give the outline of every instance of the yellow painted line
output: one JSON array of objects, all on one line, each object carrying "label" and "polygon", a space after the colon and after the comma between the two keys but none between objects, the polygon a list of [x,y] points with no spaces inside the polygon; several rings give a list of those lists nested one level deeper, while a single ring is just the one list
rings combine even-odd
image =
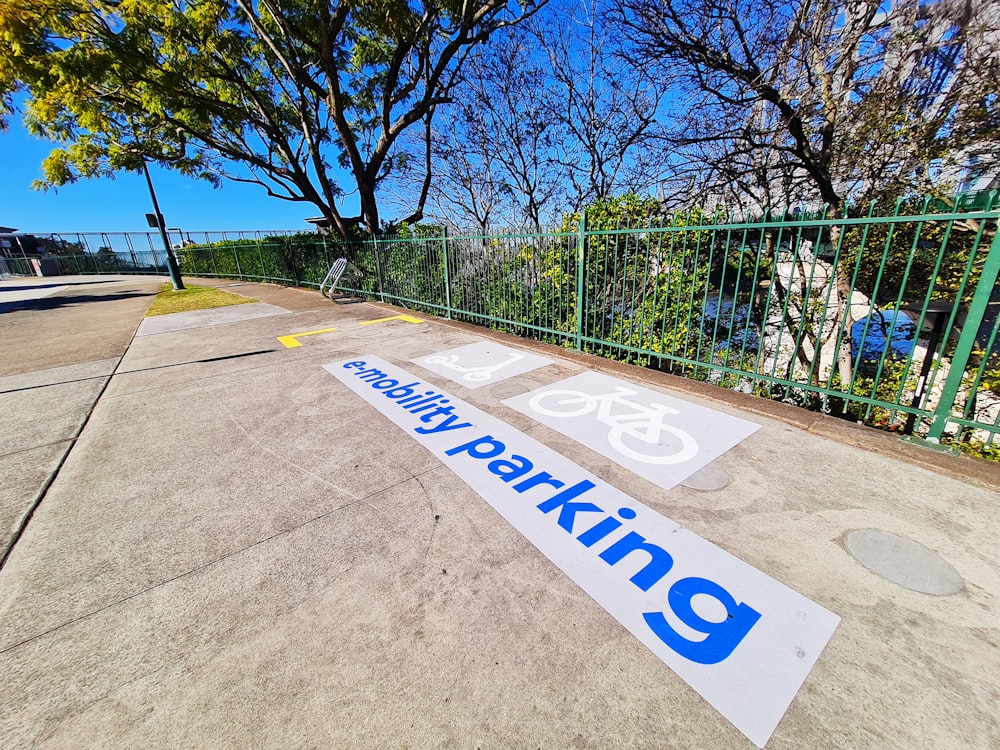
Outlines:
[{"label": "yellow painted line", "polygon": [[[303,345],[298,339],[301,337],[336,331],[336,328],[331,327],[312,331],[290,334],[276,337],[286,348],[295,348]],[[360,322],[359,325],[362,326],[394,320],[402,320],[409,323],[416,324],[424,322],[422,319],[407,315],[399,315],[375,320]]]},{"label": "yellow painted line", "polygon": [[286,348],[294,348],[302,346],[301,342],[297,340],[300,337],[336,331],[336,328],[326,328],[317,330],[286,335],[277,337],[277,338]]},{"label": "yellow painted line", "polygon": [[424,322],[423,320],[415,317],[404,314],[375,320],[362,322],[358,325],[364,326],[393,320],[402,320],[409,323],[416,324]]}]

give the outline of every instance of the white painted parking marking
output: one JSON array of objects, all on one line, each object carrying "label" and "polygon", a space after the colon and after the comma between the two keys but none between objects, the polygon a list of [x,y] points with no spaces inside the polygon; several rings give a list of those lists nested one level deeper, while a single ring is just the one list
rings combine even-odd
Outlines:
[{"label": "white painted parking marking", "polygon": [[714,460],[759,429],[760,425],[701,406],[625,381],[595,372],[587,372],[503,401],[508,406],[577,441],[659,486],[670,489]]},{"label": "white painted parking marking", "polygon": [[[326,370],[425,447],[492,506],[546,556],[760,748],[764,746],[836,628],[839,617],[584,470],[569,459],[496,418],[377,357],[365,356],[323,365]],[[576,630],[564,632],[567,648],[588,648]]]},{"label": "white painted parking marking", "polygon": [[470,389],[480,388],[530,371],[552,363],[552,360],[533,354],[517,350],[492,341],[481,341],[475,343],[412,359],[410,361]]}]

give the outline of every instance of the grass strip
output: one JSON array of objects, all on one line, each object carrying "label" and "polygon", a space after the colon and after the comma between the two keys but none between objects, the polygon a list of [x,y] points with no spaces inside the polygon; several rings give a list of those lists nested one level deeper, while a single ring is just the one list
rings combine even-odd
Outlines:
[{"label": "grass strip", "polygon": [[171,282],[166,282],[163,286],[146,313],[146,317],[203,309],[257,302],[257,300],[211,287],[188,286],[185,290],[174,291]]}]

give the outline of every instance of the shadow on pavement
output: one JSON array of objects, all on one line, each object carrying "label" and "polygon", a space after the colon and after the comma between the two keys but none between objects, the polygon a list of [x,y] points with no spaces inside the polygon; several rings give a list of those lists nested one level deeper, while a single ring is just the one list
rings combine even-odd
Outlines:
[{"label": "shadow on pavement", "polygon": [[119,278],[112,280],[79,281],[58,283],[42,284],[20,285],[16,286],[0,285],[0,291],[23,291],[56,287],[118,283],[123,283]]},{"label": "shadow on pavement", "polygon": [[0,313],[16,310],[49,310],[96,302],[112,301],[138,297],[155,297],[156,291],[144,292],[132,290],[117,293],[102,295],[74,295],[46,297],[32,300],[23,300],[4,303],[0,303]]},{"label": "shadow on pavement", "polygon": [[44,388],[112,377],[117,375],[141,373],[156,370],[195,364],[210,363],[259,355],[279,351],[276,349],[265,349],[256,351],[187,361],[131,370],[117,371],[113,373],[93,376],[64,381],[53,382],[0,391],[0,395]]}]

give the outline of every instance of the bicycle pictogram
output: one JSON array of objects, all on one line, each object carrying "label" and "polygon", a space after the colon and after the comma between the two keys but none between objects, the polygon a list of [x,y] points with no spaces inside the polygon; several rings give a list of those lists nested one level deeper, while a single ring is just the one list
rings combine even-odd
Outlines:
[{"label": "bicycle pictogram", "polygon": [[[676,409],[656,402],[647,406],[627,399],[639,392],[616,385],[613,392],[595,395],[581,391],[557,389],[542,392],[530,399],[529,406],[540,414],[557,417],[581,416],[597,410],[597,421],[609,427],[608,439],[612,446],[622,455],[644,463],[663,465],[679,464],[691,460],[699,453],[698,444],[690,434],[664,422],[667,416],[681,413]],[[660,442],[663,435],[672,436],[665,442]]]}]

